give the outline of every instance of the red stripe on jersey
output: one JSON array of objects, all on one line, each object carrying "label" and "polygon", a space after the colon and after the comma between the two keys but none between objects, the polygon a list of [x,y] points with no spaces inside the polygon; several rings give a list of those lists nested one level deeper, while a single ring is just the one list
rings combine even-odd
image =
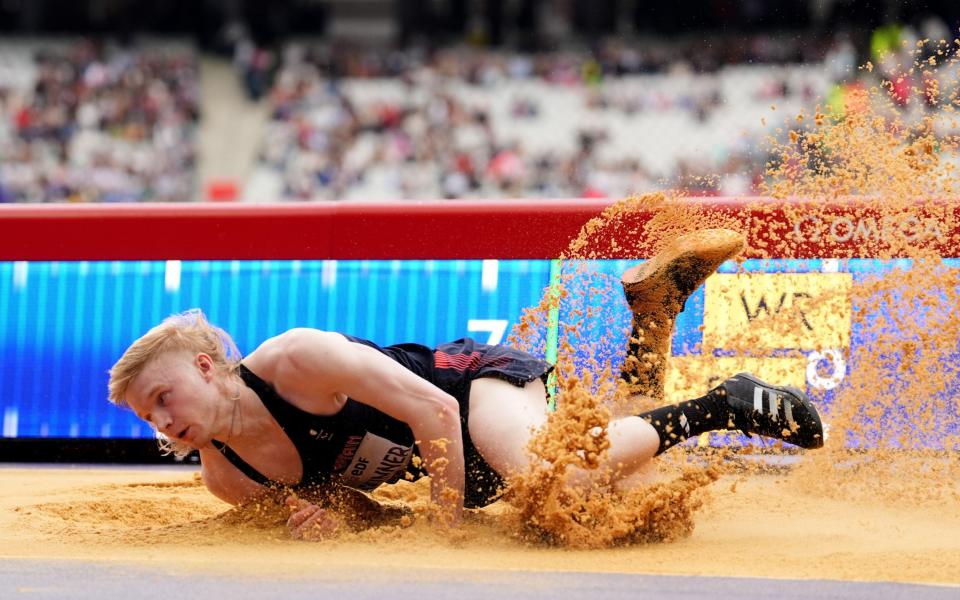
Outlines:
[{"label": "red stripe on jersey", "polygon": [[438,368],[452,369],[458,371],[463,372],[469,369],[475,369],[480,365],[481,359],[481,354],[475,351],[469,354],[459,354],[453,355],[440,351],[436,351],[434,355],[435,359],[435,366]]},{"label": "red stripe on jersey", "polygon": [[474,351],[469,354],[454,354],[452,355],[442,351],[436,351],[434,354],[436,368],[451,369],[461,372],[469,370],[478,370],[483,367],[502,367],[508,365],[513,359],[508,356],[485,357],[479,352]]}]

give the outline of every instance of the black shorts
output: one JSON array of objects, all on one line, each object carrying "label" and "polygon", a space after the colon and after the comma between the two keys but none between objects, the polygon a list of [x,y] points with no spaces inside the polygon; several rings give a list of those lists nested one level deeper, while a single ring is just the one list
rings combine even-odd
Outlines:
[{"label": "black shorts", "polygon": [[468,429],[470,391],[472,381],[479,378],[492,377],[503,380],[520,388],[539,377],[546,384],[552,365],[525,352],[504,346],[492,346],[478,343],[469,338],[465,338],[441,345],[434,349],[433,383],[456,398],[459,403],[466,477],[464,504],[468,509],[485,506],[495,501],[503,491],[504,479],[482,457],[472,442]]}]

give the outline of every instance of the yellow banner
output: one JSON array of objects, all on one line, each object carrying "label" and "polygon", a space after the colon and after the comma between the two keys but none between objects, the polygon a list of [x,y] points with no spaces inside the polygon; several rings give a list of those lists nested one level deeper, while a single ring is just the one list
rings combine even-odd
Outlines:
[{"label": "yellow banner", "polygon": [[704,319],[703,347],[708,350],[714,348],[748,351],[779,349],[813,350],[827,348],[845,348],[849,346],[851,319],[851,301],[852,276],[848,273],[807,273],[803,274],[717,274],[707,279]]}]

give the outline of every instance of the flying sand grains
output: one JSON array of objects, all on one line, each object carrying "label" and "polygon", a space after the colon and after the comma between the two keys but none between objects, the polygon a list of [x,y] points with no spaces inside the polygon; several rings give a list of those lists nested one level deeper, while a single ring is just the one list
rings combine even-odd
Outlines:
[{"label": "flying sand grains", "polygon": [[[956,134],[939,134],[932,115],[907,115],[892,102],[889,86],[851,92],[845,113],[829,115],[815,110],[814,129],[788,130],[788,145],[774,145],[775,159],[769,166],[765,194],[781,202],[752,206],[755,217],[738,221],[672,194],[655,194],[621,201],[584,226],[565,259],[596,259],[615,252],[640,232],[648,254],[682,232],[709,226],[734,228],[747,233],[752,257],[773,259],[794,254],[799,240],[787,230],[781,236],[770,236],[771,223],[762,217],[779,209],[795,223],[812,218],[831,225],[820,242],[820,256],[842,260],[859,257],[910,258],[910,270],[856,277],[850,289],[822,291],[816,302],[851,306],[852,326],[863,341],[853,350],[843,350],[850,369],[827,406],[820,391],[812,389],[832,433],[825,450],[807,456],[791,478],[799,488],[855,497],[866,492],[875,498],[900,502],[940,502],[957,497],[957,462],[951,458],[960,445],[958,353],[960,289],[957,268],[944,266],[939,252],[959,248],[957,214],[949,199],[956,194],[954,168],[959,148]],[[590,490],[571,489],[563,480],[568,468],[585,468],[573,458],[585,433],[598,424],[584,415],[599,415],[622,400],[603,380],[583,377],[583,365],[572,364],[578,328],[597,327],[585,319],[561,328],[568,339],[560,358],[558,406],[573,405],[573,411],[551,419],[531,445],[538,467],[511,480],[510,502],[517,506],[529,538],[580,547],[592,547],[630,540],[657,538],[639,533],[648,521],[641,505],[629,503],[602,485]],[[559,300],[571,305],[609,293],[610,282],[592,277],[581,264],[561,281],[564,290],[538,309],[555,307]],[[711,475],[682,490],[677,531],[690,531],[695,491],[715,477],[716,462],[700,470]],[[761,346],[758,334],[748,330],[726,344],[724,351],[750,357]],[[783,318],[763,334],[785,337],[805,319]],[[532,351],[537,345],[523,343],[537,327],[526,324],[515,331],[514,342]],[[617,345],[625,332],[617,328],[595,345]],[[592,363],[590,367],[615,377],[617,365]],[[924,98],[936,105],[941,96],[939,82]],[[819,200],[821,208],[801,207],[796,200]],[[958,91],[954,80],[947,97],[954,102]],[[785,311],[803,315],[802,302]],[[589,314],[590,308],[570,309],[570,314]],[[636,491],[656,497],[657,487]],[[547,319],[527,313],[541,327]],[[798,350],[787,354],[806,359]],[[623,508],[614,516],[609,506]],[[690,480],[686,473],[674,482]]]}]

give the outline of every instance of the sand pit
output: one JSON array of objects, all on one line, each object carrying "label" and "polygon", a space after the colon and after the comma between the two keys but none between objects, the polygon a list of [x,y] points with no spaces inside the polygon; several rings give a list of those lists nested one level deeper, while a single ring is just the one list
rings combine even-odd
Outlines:
[{"label": "sand pit", "polygon": [[405,529],[397,522],[325,542],[313,543],[288,540],[282,527],[261,528],[229,523],[222,516],[230,508],[207,493],[190,469],[63,468],[6,468],[0,470],[0,554],[4,559],[77,560],[214,574],[240,573],[256,577],[330,577],[375,558],[379,569],[450,569],[477,572],[511,570],[781,578],[960,584],[960,503],[956,499],[923,503],[887,501],[863,502],[864,498],[800,491],[803,477],[790,471],[726,475],[705,490],[705,504],[696,517],[695,529],[689,537],[668,543],[652,543],[585,552],[532,545],[513,539],[500,525],[497,505],[469,515],[461,532],[443,535],[424,522]]}]

